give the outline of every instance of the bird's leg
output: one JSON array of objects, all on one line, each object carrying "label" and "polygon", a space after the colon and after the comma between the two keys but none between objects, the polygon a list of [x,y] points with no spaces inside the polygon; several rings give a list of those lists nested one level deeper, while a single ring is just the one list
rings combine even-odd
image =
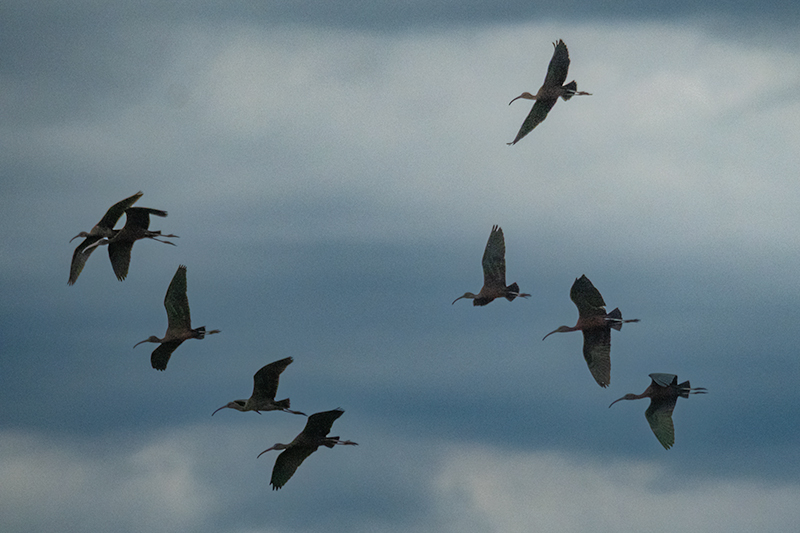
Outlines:
[{"label": "bird's leg", "polygon": [[[161,240],[150,234],[149,238],[158,242],[169,244],[175,246],[175,244],[171,242],[165,240]],[[176,238],[179,236],[173,235],[163,235],[157,234],[160,236],[166,238]]]},{"label": "bird's leg", "polygon": [[85,253],[90,250],[101,245],[106,245],[109,243],[108,239],[104,238],[102,238],[83,249],[82,253]]}]

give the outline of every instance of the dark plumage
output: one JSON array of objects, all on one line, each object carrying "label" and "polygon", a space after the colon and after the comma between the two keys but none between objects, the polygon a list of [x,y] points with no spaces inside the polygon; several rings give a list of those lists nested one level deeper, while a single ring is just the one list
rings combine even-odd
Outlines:
[{"label": "dark plumage", "polygon": [[341,409],[334,410],[316,413],[309,416],[305,427],[301,433],[289,444],[278,443],[260,453],[258,457],[270,450],[284,450],[277,458],[273,469],[270,483],[274,490],[281,489],[292,476],[303,461],[321,446],[332,448],[336,445],[358,445],[354,442],[341,440],[337,437],[327,437],[331,429],[333,422],[345,412]]}]

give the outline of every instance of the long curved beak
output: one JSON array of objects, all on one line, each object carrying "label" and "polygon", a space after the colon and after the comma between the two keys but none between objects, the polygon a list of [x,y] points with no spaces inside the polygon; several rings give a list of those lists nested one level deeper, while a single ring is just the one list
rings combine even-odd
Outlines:
[{"label": "long curved beak", "polygon": [[227,404],[223,406],[214,411],[211,416],[212,416],[218,411],[228,407],[228,404]]},{"label": "long curved beak", "polygon": [[509,105],[518,99],[522,98],[525,99],[535,100],[536,98],[528,92],[523,92],[522,94],[516,97],[509,102]]},{"label": "long curved beak", "polygon": [[263,451],[259,454],[258,454],[257,458],[258,458],[262,455],[267,452],[275,449],[275,446],[273,446]]},{"label": "long curved beak", "polygon": [[626,398],[622,397],[618,399],[613,402],[609,405],[609,408],[613,405],[619,401],[623,400],[624,399]]},{"label": "long curved beak", "polygon": [[139,342],[134,345],[133,348],[134,348],[139,345],[141,344],[149,341],[149,339],[145,339],[145,340]]},{"label": "long curved beak", "polygon": [[549,336],[559,331],[558,328],[557,329],[552,331],[546,335],[544,336],[542,340],[544,340]]},{"label": "long curved beak", "polygon": [[71,242],[82,235],[79,235],[81,234],[77,235],[71,239],[70,240],[69,242]]},{"label": "long curved beak", "polygon": [[457,301],[465,297],[466,296],[461,296],[457,298],[450,304],[452,305]]}]

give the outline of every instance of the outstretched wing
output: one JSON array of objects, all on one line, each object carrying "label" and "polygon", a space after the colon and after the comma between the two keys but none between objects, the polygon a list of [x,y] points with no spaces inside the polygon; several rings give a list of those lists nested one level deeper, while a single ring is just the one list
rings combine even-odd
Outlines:
[{"label": "outstretched wing", "polygon": [[662,373],[652,373],[648,375],[656,384],[662,387],[669,387],[674,384],[677,388],[677,376],[672,374]]},{"label": "outstretched wing", "polygon": [[656,437],[666,450],[671,448],[674,443],[674,427],[672,418],[672,414],[676,403],[677,397],[656,400],[651,398],[651,403],[645,413],[646,418],[652,430]]},{"label": "outstretched wing", "polygon": [[318,448],[315,446],[310,447],[306,446],[294,446],[283,451],[277,458],[272,473],[270,483],[275,491],[280,489],[293,475],[304,460],[314,452]]},{"label": "outstretched wing", "polygon": [[557,101],[557,98],[544,98],[542,99],[537,99],[528,115],[524,121],[516,137],[510,144],[513,145],[515,144],[524,137],[546,118],[549,112]]},{"label": "outstretched wing", "polygon": [[499,226],[494,225],[491,231],[482,259],[482,264],[484,275],[484,285],[487,287],[496,287],[505,289],[505,274],[506,270],[505,263],[505,248],[503,231]]},{"label": "outstretched wing", "polygon": [[548,67],[548,71],[544,82],[544,86],[549,87],[561,87],[566,79],[570,62],[568,50],[562,39],[554,44],[554,52]]},{"label": "outstretched wing", "polygon": [[185,331],[191,329],[191,325],[190,312],[187,293],[187,289],[186,266],[180,264],[168,288],[164,302],[168,319],[168,330]]},{"label": "outstretched wing", "polygon": [[580,318],[585,318],[593,316],[606,314],[604,307],[605,303],[600,293],[586,276],[584,274],[576,280],[571,288],[570,295],[571,299],[578,309]]},{"label": "outstretched wing", "polygon": [[149,216],[153,215],[161,217],[167,217],[167,212],[166,211],[149,208],[137,207],[132,207],[125,210],[126,218],[126,222],[124,227],[141,229],[148,230],[150,220]]},{"label": "outstretched wing", "polygon": [[121,217],[123,213],[137,201],[143,194],[140,190],[139,192],[113,205],[106,213],[97,225],[102,228],[113,229],[113,227]]},{"label": "outstretched wing", "polygon": [[86,262],[91,254],[96,248],[96,246],[86,249],[91,245],[101,239],[103,237],[99,236],[90,236],[84,239],[84,241],[75,248],[72,258],[68,283],[69,285],[73,285],[84,268]]},{"label": "outstretched wing", "polygon": [[583,353],[585,360],[592,375],[601,387],[607,387],[610,383],[611,375],[610,349],[611,339],[610,328],[606,327],[601,327],[583,330],[584,341],[583,348]]},{"label": "outstretched wing", "polygon": [[252,395],[253,399],[263,399],[274,400],[279,383],[279,376],[293,360],[291,356],[263,366],[254,376],[254,387]]},{"label": "outstretched wing", "polygon": [[172,354],[183,341],[180,340],[161,343],[151,354],[151,364],[153,368],[162,371],[166,369],[169,360]]},{"label": "outstretched wing", "polygon": [[111,240],[108,245],[108,252],[110,261],[116,277],[121,281],[125,279],[129,270],[129,266],[131,258],[131,254],[134,241],[117,241]]},{"label": "outstretched wing", "polygon": [[326,437],[330,431],[333,423],[337,419],[345,412],[341,408],[329,411],[321,412],[313,414],[309,417],[305,427],[301,434],[304,439],[320,440]]}]

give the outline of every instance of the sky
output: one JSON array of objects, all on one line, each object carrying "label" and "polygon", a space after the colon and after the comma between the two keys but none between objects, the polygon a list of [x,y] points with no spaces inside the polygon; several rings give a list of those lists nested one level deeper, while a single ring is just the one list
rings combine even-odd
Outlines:
[{"label": "sky", "polygon": [[[800,520],[800,422],[796,342],[799,259],[800,10],[795,2],[621,2],[599,8],[592,2],[317,2],[58,3],[9,1],[0,18],[0,293],[6,303],[0,311],[0,530],[7,532],[376,532],[566,532],[673,531],[676,525],[706,532],[789,532]],[[261,366],[290,355],[295,360],[282,375],[278,395],[306,413],[343,408],[331,434],[360,444],[316,451],[279,492],[268,485],[276,452],[255,457],[276,442],[288,442],[303,429],[304,418],[280,412],[257,414],[214,409],[252,392],[252,376]],[[137,241],[126,281],[117,282],[103,248],[93,254],[74,287],[66,285],[76,234],[91,229],[112,204],[141,190],[138,206],[169,211],[150,228],[179,235],[175,246]],[[568,289],[584,273],[623,316],[642,320],[612,333],[612,383],[598,388],[582,359],[580,332],[542,336],[578,319]],[[132,345],[167,328],[163,296],[179,264],[186,264],[193,325],[223,332],[179,346],[164,373],[150,368],[152,344]],[[644,418],[647,400],[609,404],[626,393],[644,391],[653,372],[673,373],[710,393],[679,400],[674,415],[676,442],[670,451],[660,446]],[[557,39],[566,41],[572,61],[568,78],[593,95],[558,102],[546,120],[515,146],[509,146],[532,104],[513,97],[539,89]],[[481,256],[493,224],[505,232],[507,278],[533,297],[477,307],[455,297],[482,286]]]}]

